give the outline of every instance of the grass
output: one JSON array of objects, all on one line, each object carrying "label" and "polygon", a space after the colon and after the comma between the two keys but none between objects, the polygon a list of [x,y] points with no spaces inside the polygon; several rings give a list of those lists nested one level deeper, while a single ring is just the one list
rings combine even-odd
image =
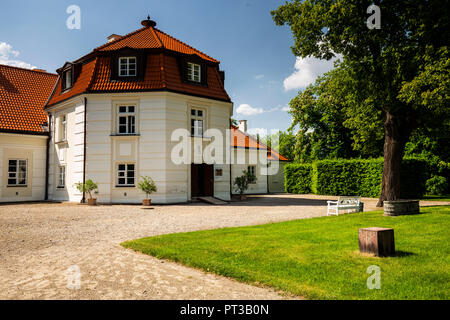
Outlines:
[{"label": "grass", "polygon": [[429,201],[445,201],[450,202],[450,195],[424,195],[423,199],[420,200]]},{"label": "grass", "polygon": [[[124,242],[122,246],[160,258],[164,258],[182,263],[188,266],[234,278],[242,282],[267,285],[286,292],[312,299],[450,299],[450,206],[421,208],[422,214],[406,216],[386,217],[379,211],[293,221],[246,227],[227,228],[186,233],[171,234]],[[394,227],[397,256],[382,258],[360,255],[358,247],[358,229],[371,226]],[[366,283],[369,276],[366,272],[369,265],[378,265],[381,269],[381,289],[368,290]]]}]

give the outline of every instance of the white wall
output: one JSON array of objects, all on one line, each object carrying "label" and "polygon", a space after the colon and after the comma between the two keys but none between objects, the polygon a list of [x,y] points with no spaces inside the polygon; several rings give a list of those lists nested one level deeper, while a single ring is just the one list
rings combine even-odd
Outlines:
[{"label": "white wall", "polygon": [[256,194],[267,193],[267,162],[266,164],[267,151],[265,150],[250,149],[238,148],[232,148],[234,155],[234,161],[232,165],[232,172],[233,194],[237,194],[240,192],[236,191],[236,187],[234,184],[234,179],[238,176],[242,175],[243,170],[248,170],[249,165],[256,165],[256,183],[250,184],[248,189],[244,194]]},{"label": "white wall", "polygon": [[[232,104],[209,99],[197,98],[180,94],[160,92],[151,92],[147,93],[95,94],[87,95],[86,179],[91,179],[99,184],[99,193],[95,196],[99,202],[126,203],[139,203],[146,195],[134,187],[116,187],[117,164],[122,163],[134,163],[136,167],[136,183],[141,175],[153,177],[159,191],[151,195],[153,203],[168,203],[185,202],[190,200],[190,164],[177,165],[171,161],[171,150],[178,143],[170,141],[173,130],[180,128],[190,130],[190,108],[200,108],[205,110],[206,128],[217,128],[225,135],[225,130],[229,128],[229,121],[232,111]],[[51,146],[51,198],[55,200],[79,201],[82,195],[73,188],[74,182],[82,181],[84,109],[83,99],[78,97],[52,108],[51,113],[53,117],[52,130],[53,140]],[[65,191],[56,187],[57,171],[60,160],[57,154],[61,144],[56,144],[58,135],[58,118],[65,113],[68,118],[68,129],[66,161],[68,175]],[[129,105],[137,106],[136,130],[138,134],[133,136],[116,136],[116,109],[118,105]],[[222,177],[216,179],[214,185],[214,193],[216,197],[226,200],[230,198],[229,192],[229,166],[224,164]],[[226,158],[226,144],[218,154]],[[206,138],[204,144],[208,143]]]},{"label": "white wall", "polygon": [[[33,201],[44,200],[45,196],[45,181],[46,159],[46,150],[47,136],[0,133],[0,202]],[[27,187],[7,187],[8,171],[8,159],[27,159]]]}]

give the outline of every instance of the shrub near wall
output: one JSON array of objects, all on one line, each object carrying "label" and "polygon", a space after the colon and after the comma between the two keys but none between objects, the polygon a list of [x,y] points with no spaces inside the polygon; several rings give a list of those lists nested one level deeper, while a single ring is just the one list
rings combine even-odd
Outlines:
[{"label": "shrub near wall", "polygon": [[[285,169],[285,186],[286,192],[297,193],[305,193],[312,192],[316,194],[327,195],[357,195],[365,197],[378,197],[381,191],[381,187],[383,164],[383,158],[378,159],[362,160],[325,160],[317,161],[312,164],[289,164]],[[422,159],[411,158],[403,160],[401,176],[402,182],[401,198],[420,198],[425,192],[425,183],[429,175],[428,163]]]},{"label": "shrub near wall", "polygon": [[303,164],[292,163],[284,165],[285,189],[286,192],[291,193],[302,194],[311,192],[311,188],[312,164]]}]

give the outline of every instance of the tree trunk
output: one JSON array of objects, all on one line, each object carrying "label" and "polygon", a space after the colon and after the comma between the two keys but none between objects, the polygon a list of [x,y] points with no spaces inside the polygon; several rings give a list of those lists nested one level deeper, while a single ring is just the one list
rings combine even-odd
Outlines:
[{"label": "tree trunk", "polygon": [[385,131],[384,154],[384,159],[381,194],[376,207],[382,207],[385,200],[390,201],[400,199],[400,169],[404,151],[405,143],[408,137],[404,137],[400,129],[399,120],[392,114],[386,111]]}]

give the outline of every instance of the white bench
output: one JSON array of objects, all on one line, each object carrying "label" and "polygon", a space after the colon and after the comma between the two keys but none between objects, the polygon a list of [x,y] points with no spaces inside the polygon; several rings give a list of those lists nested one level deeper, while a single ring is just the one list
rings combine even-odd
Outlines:
[{"label": "white bench", "polygon": [[328,205],[327,215],[337,215],[339,214],[339,210],[347,210],[347,214],[350,210],[355,209],[358,213],[360,209],[360,197],[358,196],[340,196],[337,201],[327,201]]}]

